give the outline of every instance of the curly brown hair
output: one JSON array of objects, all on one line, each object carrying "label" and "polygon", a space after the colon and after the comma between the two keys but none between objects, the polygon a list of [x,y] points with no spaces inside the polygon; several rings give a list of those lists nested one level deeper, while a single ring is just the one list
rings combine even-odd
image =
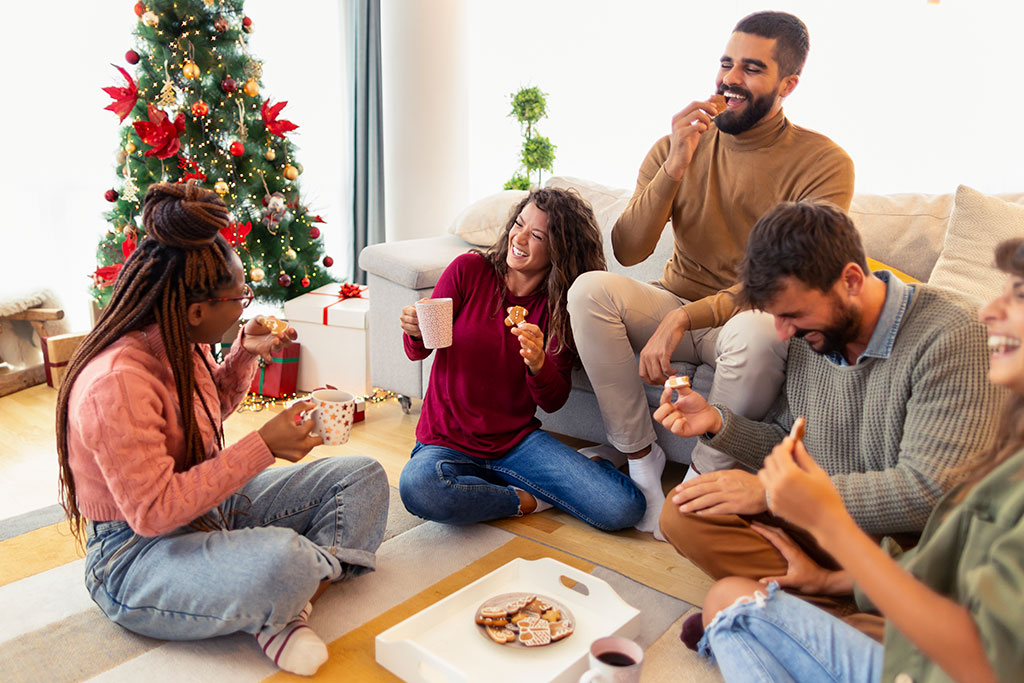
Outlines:
[{"label": "curly brown hair", "polygon": [[229,266],[232,250],[219,231],[229,223],[227,207],[217,195],[190,181],[185,185],[164,183],[151,185],[146,195],[143,208],[143,224],[147,232],[118,275],[111,298],[94,327],[71,358],[57,397],[56,424],[57,449],[60,469],[60,501],[70,522],[73,534],[80,539],[83,531],[83,520],[77,503],[74,478],[68,459],[68,403],[75,381],[89,362],[106,347],[127,333],[157,322],[170,363],[176,387],[186,447],[185,469],[206,458],[201,435],[192,406],[197,395],[222,444],[223,438],[215,420],[200,393],[196,392],[192,358],[195,346],[189,339],[187,305],[231,284],[232,275]]},{"label": "curly brown hair", "polygon": [[509,234],[523,209],[531,203],[546,214],[549,239],[550,267],[545,282],[549,320],[546,349],[552,354],[567,348],[576,356],[575,346],[566,306],[568,290],[578,276],[587,271],[607,269],[601,232],[591,207],[574,189],[544,188],[532,190],[512,211],[503,231],[496,241],[486,251],[472,250],[483,255],[497,273],[499,307],[507,290],[506,280],[508,268],[506,259],[509,247]]}]

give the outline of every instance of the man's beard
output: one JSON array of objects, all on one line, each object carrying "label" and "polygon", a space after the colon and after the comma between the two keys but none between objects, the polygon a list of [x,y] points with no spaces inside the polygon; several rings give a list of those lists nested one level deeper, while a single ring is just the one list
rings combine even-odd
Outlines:
[{"label": "man's beard", "polygon": [[824,337],[819,348],[808,342],[812,350],[822,355],[842,354],[846,346],[857,338],[861,326],[862,318],[860,310],[852,306],[847,306],[837,300],[837,314],[828,327],[818,330],[800,330],[794,335],[801,338],[813,332],[818,332]]},{"label": "man's beard", "polygon": [[726,88],[724,86],[718,89],[721,95],[726,90],[745,96],[747,105],[742,113],[737,113],[727,110],[716,116],[714,122],[718,129],[725,133],[732,135],[737,135],[748,130],[758,123],[771,109],[775,99],[774,93],[768,93],[754,99],[750,92],[742,88]]}]

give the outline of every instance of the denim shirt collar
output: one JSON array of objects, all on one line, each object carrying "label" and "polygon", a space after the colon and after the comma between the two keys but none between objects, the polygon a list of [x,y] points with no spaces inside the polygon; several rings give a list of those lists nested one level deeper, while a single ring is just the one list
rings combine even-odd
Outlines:
[{"label": "denim shirt collar", "polygon": [[[887,270],[881,270],[872,273],[887,284],[887,292],[882,311],[873,333],[864,351],[857,359],[856,364],[866,358],[886,359],[891,355],[901,323],[913,297],[915,289],[913,284],[904,283]],[[850,365],[841,353],[827,354],[829,360],[839,365]]]}]

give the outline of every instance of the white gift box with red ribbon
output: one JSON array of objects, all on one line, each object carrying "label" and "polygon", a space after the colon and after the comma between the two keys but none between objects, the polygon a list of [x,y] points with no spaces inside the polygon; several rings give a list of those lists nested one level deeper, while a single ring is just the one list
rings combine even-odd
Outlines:
[{"label": "white gift box with red ribbon", "polygon": [[[298,340],[301,345],[297,391],[308,391],[329,385],[356,395],[366,395],[369,391],[369,349],[367,336],[370,304],[366,287],[360,288],[360,297],[344,297],[341,283],[332,283],[318,288],[284,303],[284,315],[288,322],[298,333]],[[355,289],[351,284],[344,287],[349,293]]]}]

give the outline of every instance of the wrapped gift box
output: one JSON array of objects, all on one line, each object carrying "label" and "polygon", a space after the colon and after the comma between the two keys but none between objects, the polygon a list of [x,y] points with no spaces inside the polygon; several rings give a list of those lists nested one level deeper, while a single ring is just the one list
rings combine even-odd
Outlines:
[{"label": "wrapped gift box", "polygon": [[357,422],[365,420],[365,399],[362,397],[355,397],[355,407],[354,418],[353,422]]},{"label": "wrapped gift box", "polygon": [[296,329],[301,347],[297,390],[308,391],[329,385],[356,395],[365,395],[369,389],[369,347],[367,341],[370,302],[364,288],[361,298],[344,298],[339,294],[343,285],[332,283],[285,302],[284,314],[291,326]]},{"label": "wrapped gift box", "polygon": [[86,333],[73,333],[43,337],[41,345],[43,354],[46,382],[49,386],[58,389],[65,374],[71,357],[86,336]]},{"label": "wrapped gift box", "polygon": [[300,343],[293,343],[282,347],[272,354],[272,361],[268,363],[260,358],[259,367],[250,387],[251,392],[270,397],[282,398],[296,393],[296,384],[300,367],[301,347]]}]

